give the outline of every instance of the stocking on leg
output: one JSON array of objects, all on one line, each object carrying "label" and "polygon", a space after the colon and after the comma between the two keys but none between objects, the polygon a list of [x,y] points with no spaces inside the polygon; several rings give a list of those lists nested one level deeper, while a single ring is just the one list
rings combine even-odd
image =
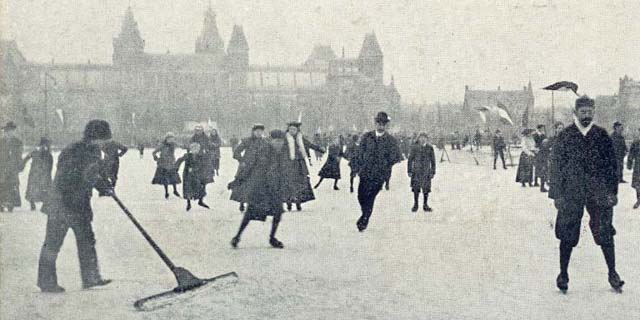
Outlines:
[{"label": "stocking on leg", "polygon": [[237,248],[237,246],[240,240],[242,234],[248,225],[250,221],[250,217],[249,214],[245,213],[241,222],[241,224],[237,233],[235,237],[233,238],[232,239],[231,244],[233,248]]},{"label": "stocking on leg", "polygon": [[354,191],[354,190],[353,186],[355,177],[351,176],[350,179],[350,192],[353,193]]},{"label": "stocking on leg", "polygon": [[165,194],[165,199],[168,199],[169,195],[168,190],[168,185],[166,184],[162,185],[164,186]]},{"label": "stocking on leg", "polygon": [[573,247],[572,245],[561,241],[560,246],[560,252],[559,256],[560,260],[560,273],[556,279],[558,289],[564,292],[568,289],[568,284],[569,280],[568,273],[568,267]]},{"label": "stocking on leg", "polygon": [[273,218],[272,225],[269,242],[272,247],[281,249],[285,247],[284,246],[275,236],[277,229],[281,219],[281,215],[275,215]]},{"label": "stocking on leg", "polygon": [[325,178],[320,178],[320,180],[318,182],[314,187],[314,189],[317,189],[320,185],[324,179]]},{"label": "stocking on leg", "polygon": [[428,204],[429,192],[424,192],[424,197],[423,210],[427,212],[431,212],[432,210],[432,209]]},{"label": "stocking on leg", "polygon": [[334,179],[334,184],[333,189],[335,190],[339,190],[338,185],[338,179]]},{"label": "stocking on leg", "polygon": [[419,203],[418,205],[419,197],[419,192],[414,191],[413,193],[414,197],[414,204],[411,210],[412,212],[416,212],[418,209]]},{"label": "stocking on leg", "polygon": [[621,289],[625,282],[621,280],[615,269],[615,249],[613,244],[601,247],[603,252],[608,269],[608,280],[612,288],[621,293]]},{"label": "stocking on leg", "polygon": [[635,209],[639,208],[640,206],[640,189],[636,189],[636,196],[637,200],[633,207]]},{"label": "stocking on leg", "polygon": [[172,184],[173,189],[173,193],[176,197],[180,197],[182,196],[178,193],[176,184]]}]

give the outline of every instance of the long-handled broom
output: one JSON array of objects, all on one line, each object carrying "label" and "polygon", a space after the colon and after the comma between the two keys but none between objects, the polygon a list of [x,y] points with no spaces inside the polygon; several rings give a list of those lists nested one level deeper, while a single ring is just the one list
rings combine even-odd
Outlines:
[{"label": "long-handled broom", "polygon": [[164,292],[151,296],[137,300],[134,304],[134,307],[139,310],[146,310],[145,305],[148,302],[162,298],[166,298],[169,296],[178,294],[198,288],[222,278],[229,277],[238,277],[235,272],[231,272],[219,275],[212,278],[201,279],[193,275],[191,272],[184,268],[176,266],[161,249],[149,235],[122,202],[114,193],[112,197],[152,247],[175,276],[178,285],[172,290]]}]

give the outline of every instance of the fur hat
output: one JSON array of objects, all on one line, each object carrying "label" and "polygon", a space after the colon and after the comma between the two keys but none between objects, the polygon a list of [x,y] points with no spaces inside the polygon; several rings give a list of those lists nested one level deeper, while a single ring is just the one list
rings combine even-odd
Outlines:
[{"label": "fur hat", "polygon": [[293,126],[299,128],[302,124],[301,122],[297,121],[290,121],[292,122],[288,122],[287,125],[288,127]]},{"label": "fur hat", "polygon": [[112,134],[109,123],[107,121],[101,120],[95,119],[97,120],[92,120],[88,122],[85,128],[83,138],[84,136],[84,140],[107,140],[112,138]]},{"label": "fur hat", "polygon": [[595,103],[594,100],[585,95],[584,95],[575,100],[575,109],[578,109],[582,107],[595,107]]}]

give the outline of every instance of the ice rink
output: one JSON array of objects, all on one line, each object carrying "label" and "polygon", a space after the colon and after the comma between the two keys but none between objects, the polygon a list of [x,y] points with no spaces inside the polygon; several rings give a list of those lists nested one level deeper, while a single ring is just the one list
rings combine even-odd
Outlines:
[{"label": "ice rink", "polygon": [[[251,222],[236,251],[228,244],[236,232],[242,217],[226,186],[235,173],[236,165],[229,149],[224,148],[220,177],[207,188],[210,211],[197,206],[189,212],[185,211],[186,202],[173,196],[165,201],[162,187],[149,184],[156,169],[148,148],[142,161],[133,149],[122,159],[117,194],[177,265],[185,267],[203,278],[235,270],[240,277],[235,284],[204,289],[196,295],[155,311],[139,312],[132,307],[134,300],[173,288],[176,280],[111,198],[94,198],[94,224],[100,268],[104,277],[115,281],[109,286],[93,290],[81,290],[77,253],[72,231],[68,235],[58,260],[59,283],[68,290],[63,294],[42,294],[36,286],[37,261],[44,234],[46,215],[29,211],[27,202],[14,212],[0,214],[0,319],[581,319],[640,319],[640,210],[634,211],[635,193],[629,184],[622,184],[613,222],[619,233],[616,239],[618,273],[627,282],[623,295],[610,290],[605,262],[584,221],[581,242],[571,258],[569,293],[562,296],[554,285],[558,270],[558,244],[553,231],[555,212],[552,202],[535,188],[523,188],[514,182],[516,168],[493,170],[488,149],[479,158],[481,166],[476,166],[469,151],[449,151],[451,162],[439,162],[430,203],[435,211],[411,213],[412,198],[405,162],[395,166],[390,191],[381,191],[368,230],[362,234],[357,231],[355,223],[360,214],[356,194],[349,194],[347,163],[342,161],[341,191],[332,190],[332,181],[325,181],[316,192],[317,200],[305,205],[302,212],[285,213],[278,234],[286,249],[272,249],[267,242],[271,223]],[[311,171],[314,184],[322,163],[314,162]],[[21,175],[22,197],[26,187],[28,166]]]}]

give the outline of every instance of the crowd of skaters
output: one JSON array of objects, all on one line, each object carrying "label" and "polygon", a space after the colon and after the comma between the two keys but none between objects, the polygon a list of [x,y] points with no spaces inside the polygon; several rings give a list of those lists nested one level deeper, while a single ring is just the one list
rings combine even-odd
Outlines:
[{"label": "crowd of skaters", "polygon": [[[287,123],[285,130],[273,129],[267,133],[264,124],[253,125],[249,138],[230,140],[234,157],[239,163],[234,179],[227,186],[231,191],[231,200],[239,202],[244,215],[237,233],[230,242],[234,248],[238,246],[243,232],[251,220],[265,221],[268,216],[274,217],[268,243],[275,248],[283,248],[284,244],[275,237],[284,210],[302,210],[302,204],[315,199],[308,167],[311,163],[311,149],[317,156],[329,152],[319,175],[318,189],[324,179],[334,179],[333,190],[339,190],[338,182],[341,178],[340,165],[342,158],[347,159],[350,170],[350,192],[354,192],[353,179],[359,176],[358,199],[362,213],[355,225],[360,232],[366,231],[372,215],[376,196],[389,182],[393,166],[406,159],[414,201],[412,212],[417,212],[421,193],[425,212],[433,211],[428,203],[431,181],[436,173],[435,151],[426,133],[395,137],[388,132],[389,116],[382,111],[374,118],[375,130],[359,135],[337,136],[329,143],[318,144],[308,140],[301,131],[302,123],[298,121]],[[613,134],[593,124],[594,105],[592,98],[582,97],[576,101],[573,124],[566,127],[561,123],[554,124],[552,137],[547,137],[545,126],[523,130],[521,139],[522,151],[515,180],[525,186],[538,186],[552,198],[558,211],[555,236],[560,240],[560,273],[557,279],[557,287],[564,292],[568,287],[568,261],[579,237],[580,221],[585,207],[591,218],[590,225],[596,242],[602,249],[609,271],[609,281],[612,287],[620,288],[624,283],[616,273],[613,237],[616,233],[612,224],[613,208],[617,203],[618,183],[623,183],[624,158],[627,154],[627,167],[633,171],[632,187],[636,189],[638,200],[634,208],[640,207],[640,139],[634,140],[630,149],[626,146],[622,123],[615,123]],[[92,188],[98,189],[100,196],[114,195],[120,159],[127,151],[127,147],[112,140],[109,124],[101,120],[92,120],[86,126],[82,140],[67,147],[60,153],[55,179],[51,179],[53,160],[48,139],[43,138],[38,147],[22,159],[23,143],[15,136],[16,124],[11,121],[1,128],[3,133],[0,144],[0,209],[11,211],[20,205],[18,173],[32,160],[26,197],[34,211],[36,202],[45,202],[41,210],[48,215],[47,229],[39,263],[38,285],[44,292],[61,292],[55,273],[55,261],[67,231],[73,229],[78,245],[83,286],[87,288],[109,284],[99,274],[95,249],[95,240],[91,226],[92,215],[90,201]],[[177,160],[175,135],[169,132],[152,154],[158,166],[151,183],[164,186],[165,198],[169,197],[169,184],[173,189],[173,195],[186,199],[188,212],[192,199],[205,208],[206,185],[213,182],[219,172],[221,140],[216,130],[206,133],[202,127],[196,127],[187,147],[187,153]],[[494,170],[499,157],[505,170],[504,151],[506,144],[498,129],[493,136]],[[473,143],[479,148],[483,136],[474,134]],[[178,193],[177,184],[183,183],[183,194]],[[142,158],[145,147],[138,146]],[[182,178],[178,172],[182,165]]]}]

